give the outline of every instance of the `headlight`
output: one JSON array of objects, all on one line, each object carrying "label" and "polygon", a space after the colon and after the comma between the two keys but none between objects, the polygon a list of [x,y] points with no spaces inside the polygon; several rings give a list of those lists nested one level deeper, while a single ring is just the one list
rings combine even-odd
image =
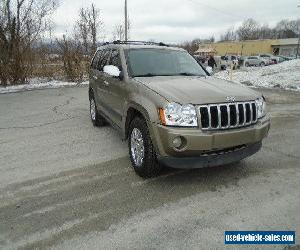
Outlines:
[{"label": "headlight", "polygon": [[266,112],[266,103],[263,97],[262,97],[256,100],[257,111],[257,114],[258,118],[263,118],[261,117],[265,116]]},{"label": "headlight", "polygon": [[193,127],[199,126],[198,125],[196,111],[195,107],[191,104],[181,105],[177,103],[169,103],[164,109],[160,109],[160,118],[163,125],[172,126]]}]

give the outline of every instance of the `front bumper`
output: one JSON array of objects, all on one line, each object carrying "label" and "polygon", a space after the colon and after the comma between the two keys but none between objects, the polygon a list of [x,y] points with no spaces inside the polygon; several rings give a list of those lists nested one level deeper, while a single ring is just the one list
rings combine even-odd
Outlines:
[{"label": "front bumper", "polygon": [[[253,125],[247,127],[216,131],[203,131],[199,128],[182,128],[168,127],[157,124],[154,128],[154,135],[156,148],[158,153],[161,158],[169,157],[182,158],[200,156],[205,153],[213,151],[224,150],[239,146],[249,146],[261,142],[267,135],[270,128],[270,118],[266,116]],[[178,136],[182,138],[184,142],[184,145],[178,149],[173,146],[173,140]]]},{"label": "front bumper", "polygon": [[194,157],[180,157],[182,158],[174,157],[164,157],[158,156],[158,161],[163,164],[170,167],[183,169],[187,169],[200,168],[218,166],[227,164],[239,161],[256,153],[261,149],[262,144],[263,143],[259,142],[257,143],[239,148],[232,148],[225,151],[219,151]]}]

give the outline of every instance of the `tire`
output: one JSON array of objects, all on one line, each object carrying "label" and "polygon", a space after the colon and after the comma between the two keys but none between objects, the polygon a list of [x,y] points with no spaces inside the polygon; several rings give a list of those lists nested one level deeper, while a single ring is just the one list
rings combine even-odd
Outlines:
[{"label": "tire", "polygon": [[266,63],[262,62],[260,64],[261,67],[265,66],[265,64]]},{"label": "tire", "polygon": [[248,62],[246,62],[245,65],[245,67],[249,67],[250,66]]},{"label": "tire", "polygon": [[93,126],[97,127],[101,127],[105,125],[106,123],[105,119],[100,115],[97,109],[96,103],[95,100],[93,92],[90,96],[90,114],[91,120],[93,124]]},{"label": "tire", "polygon": [[[158,176],[161,170],[161,166],[159,164],[157,160],[157,155],[155,150],[150,136],[148,127],[146,122],[143,118],[135,117],[130,124],[129,131],[128,145],[129,149],[129,153],[131,162],[136,174],[144,178],[149,178],[153,177]],[[140,153],[141,157],[136,157]],[[141,138],[142,140],[138,139]]]}]

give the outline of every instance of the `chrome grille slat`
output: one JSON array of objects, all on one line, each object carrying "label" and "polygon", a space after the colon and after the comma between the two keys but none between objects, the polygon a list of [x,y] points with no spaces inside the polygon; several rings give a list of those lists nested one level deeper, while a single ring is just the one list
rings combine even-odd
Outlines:
[{"label": "chrome grille slat", "polygon": [[250,124],[253,120],[253,113],[252,106],[252,102],[249,103],[250,107]]},{"label": "chrome grille slat", "polygon": [[218,128],[219,130],[222,126],[221,123],[221,116],[220,105],[217,105],[218,117]]},{"label": "chrome grille slat", "polygon": [[210,128],[211,126],[211,116],[210,109],[210,105],[207,106],[208,111],[209,125]]},{"label": "chrome grille slat", "polygon": [[[202,117],[200,119],[202,122],[202,118],[205,120],[206,118],[206,127],[202,126],[203,123],[201,122],[201,125],[202,130],[222,130],[227,129],[238,128],[248,126],[257,123],[257,107],[255,101],[248,101],[246,102],[223,103],[215,104],[211,104],[203,105],[199,106],[199,110],[204,108],[208,112],[203,113],[208,117]],[[214,116],[211,115],[211,107],[214,107]],[[212,127],[212,124],[218,125],[216,127]],[[244,113],[240,116],[240,111]],[[245,122],[249,120],[249,116],[251,121]],[[232,121],[233,125],[230,125]],[[255,106],[255,111],[253,110]],[[225,122],[227,118],[227,123]],[[234,125],[234,120],[236,122]],[[240,120],[242,123],[240,125]],[[201,113],[200,111],[200,115],[202,116]],[[247,119],[248,116],[248,120]]]},{"label": "chrome grille slat", "polygon": [[245,104],[247,103],[242,103],[243,105],[244,119],[243,126],[247,125],[246,124],[246,105]]},{"label": "chrome grille slat", "polygon": [[239,116],[239,112],[238,103],[235,104],[236,109],[236,113],[237,121],[236,126],[239,126],[239,121],[240,123]]},{"label": "chrome grille slat", "polygon": [[230,105],[229,104],[225,105],[227,106],[227,113],[228,119],[228,123],[226,128],[229,128],[231,123],[230,112],[231,114],[230,109]]}]

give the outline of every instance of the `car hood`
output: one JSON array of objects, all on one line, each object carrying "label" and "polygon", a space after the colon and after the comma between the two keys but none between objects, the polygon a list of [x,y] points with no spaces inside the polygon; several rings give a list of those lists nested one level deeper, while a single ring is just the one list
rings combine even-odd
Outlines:
[{"label": "car hood", "polygon": [[257,92],[250,89],[240,84],[212,77],[192,77],[176,76],[172,77],[168,76],[159,76],[157,77],[142,77],[134,78],[138,81],[167,99],[168,101],[172,101],[177,102],[183,104],[191,103],[192,104],[198,104],[221,103],[227,102],[226,97],[234,97],[236,101],[247,101],[256,99],[261,96]]}]

